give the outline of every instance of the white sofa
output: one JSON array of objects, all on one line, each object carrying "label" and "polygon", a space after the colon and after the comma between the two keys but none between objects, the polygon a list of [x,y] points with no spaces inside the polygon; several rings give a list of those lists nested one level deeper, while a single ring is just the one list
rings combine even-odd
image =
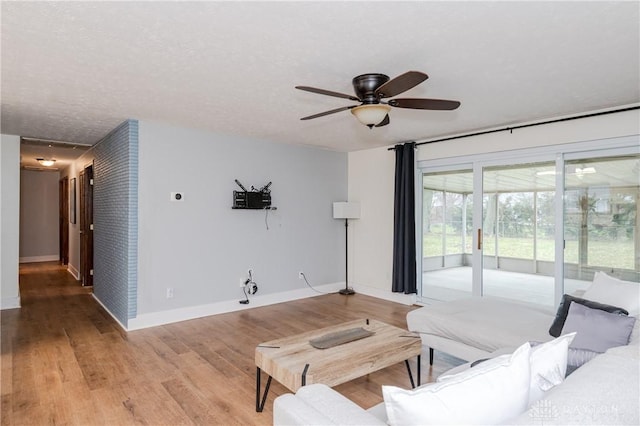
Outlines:
[{"label": "white sofa", "polygon": [[386,414],[383,403],[368,410],[362,408],[336,391],[323,384],[312,384],[300,388],[295,394],[284,394],[275,399],[273,409],[273,425],[386,425]]},{"label": "white sofa", "polygon": [[635,344],[613,348],[580,367],[560,385],[551,389],[546,397],[531,407],[514,421],[513,424],[524,425],[532,424],[557,425],[640,425],[640,347],[637,340],[637,324]]},{"label": "white sofa", "polygon": [[[600,425],[611,424],[640,425],[640,323],[636,320],[640,311],[640,284],[619,280],[598,271],[592,285],[582,295],[582,303],[567,295],[563,316],[561,307],[556,312],[522,304],[487,298],[477,298],[446,303],[414,310],[407,315],[408,330],[420,333],[424,346],[441,350],[468,361],[496,357],[477,366],[463,365],[444,375],[449,376],[437,384],[426,384],[416,392],[382,386],[386,401],[366,411],[325,385],[312,385],[301,388],[296,394],[285,394],[274,400],[274,425],[384,425],[391,419],[390,424],[434,424],[453,423],[457,412],[465,411],[464,423],[489,424]],[[588,361],[564,379],[568,356],[577,353],[589,352]],[[435,423],[414,420],[426,411],[443,412]],[[554,340],[548,333],[552,323],[556,326],[561,316],[560,329],[564,335]],[[522,394],[517,404],[507,403],[513,394]],[[629,317],[607,309],[612,307],[629,312]],[[530,349],[530,341],[540,342],[538,349]],[[481,420],[486,413],[490,416],[501,421]],[[602,349],[593,349],[590,345],[600,345],[606,342]],[[609,306],[583,306],[595,302]],[[513,354],[500,356],[498,354],[512,351],[517,348]]]},{"label": "white sofa", "polygon": [[[506,423],[521,425],[640,425],[640,347],[638,343],[638,325],[634,330],[634,339],[630,345],[610,349],[582,366],[566,378],[564,382],[548,391],[544,398],[531,405],[528,409]],[[317,383],[299,389],[297,393],[281,395],[274,402],[274,425],[387,425],[385,404],[381,403],[367,410],[362,408],[329,387]]]},{"label": "white sofa", "polygon": [[423,345],[431,350],[429,363],[433,363],[433,349],[438,350],[467,361],[472,361],[489,357],[496,351],[505,348],[515,348],[526,341],[535,341],[544,342],[552,339],[548,332],[556,312],[549,308],[542,307],[487,297],[473,297],[440,304],[429,305],[412,311],[407,314],[407,324],[409,331],[420,333]]}]

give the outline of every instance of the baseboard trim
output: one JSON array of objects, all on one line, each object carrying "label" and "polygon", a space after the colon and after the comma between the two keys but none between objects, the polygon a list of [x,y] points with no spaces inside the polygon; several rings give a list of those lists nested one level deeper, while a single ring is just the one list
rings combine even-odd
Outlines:
[{"label": "baseboard trim", "polygon": [[416,294],[410,294],[396,293],[369,286],[358,284],[354,284],[354,290],[358,293],[393,302],[400,303],[406,305],[412,305],[416,303],[417,299]]},{"label": "baseboard trim", "polygon": [[79,270],[69,263],[67,267],[67,271],[77,280],[79,281],[80,279],[80,275]]},{"label": "baseboard trim", "polygon": [[106,307],[96,295],[92,291],[92,296],[95,301],[112,317],[123,331],[127,331],[127,327],[123,325],[117,317]]},{"label": "baseboard trim", "polygon": [[12,297],[4,298],[0,299],[0,310],[13,309],[20,308],[21,306],[20,296],[14,296],[16,297]]},{"label": "baseboard trim", "polygon": [[309,288],[305,288],[289,291],[257,296],[249,296],[250,304],[240,304],[238,299],[213,303],[204,305],[193,306],[152,313],[140,314],[135,318],[129,318],[126,330],[131,331],[167,324],[219,314],[232,312],[280,303],[301,299],[317,296],[321,293],[330,293],[335,292],[344,287],[344,283],[332,283],[313,287],[318,291],[316,292]]},{"label": "baseboard trim", "polygon": [[[230,300],[157,312],[141,314],[134,318],[128,319],[126,326],[121,323],[97,297],[93,294],[94,299],[101,305],[124,331],[133,331],[178,322],[214,315],[232,312],[317,296],[323,293],[332,293],[344,288],[344,282],[337,282],[313,287],[316,291],[309,288],[305,288],[289,291],[257,296],[249,296],[250,304],[239,304],[239,299]],[[365,295],[406,305],[412,305],[416,303],[416,294],[409,295],[382,290],[378,288],[357,284],[353,286],[355,292]]]},{"label": "baseboard trim", "polygon": [[59,255],[55,254],[57,255],[34,256],[26,257],[20,257],[19,259],[19,263],[30,263],[43,262],[58,261],[59,259]]}]

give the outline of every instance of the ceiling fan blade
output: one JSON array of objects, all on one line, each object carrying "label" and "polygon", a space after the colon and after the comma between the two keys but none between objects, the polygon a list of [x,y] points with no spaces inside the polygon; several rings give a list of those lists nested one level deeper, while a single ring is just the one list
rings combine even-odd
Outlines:
[{"label": "ceiling fan blade", "polygon": [[390,122],[389,115],[387,114],[383,120],[378,124],[373,127],[381,127],[389,124]]},{"label": "ceiling fan blade", "polygon": [[339,112],[343,111],[348,110],[355,107],[356,106],[345,106],[347,107],[343,107],[323,112],[309,116],[301,118],[301,120],[308,120]]},{"label": "ceiling fan blade", "polygon": [[427,79],[428,75],[424,73],[416,71],[408,71],[380,86],[375,92],[379,98],[386,98],[395,96],[408,90],[414,87]]},{"label": "ceiling fan blade", "polygon": [[322,89],[306,86],[295,86],[295,88],[301,90],[319,94],[347,99],[355,101],[362,101],[355,96],[336,92],[330,91]]},{"label": "ceiling fan blade", "polygon": [[388,100],[388,104],[393,107],[414,109],[437,110],[453,110],[459,107],[460,103],[459,101],[435,99],[423,99],[401,98]]}]

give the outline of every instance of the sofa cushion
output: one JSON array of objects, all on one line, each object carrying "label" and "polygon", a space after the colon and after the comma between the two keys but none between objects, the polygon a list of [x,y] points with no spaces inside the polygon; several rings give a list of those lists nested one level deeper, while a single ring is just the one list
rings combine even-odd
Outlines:
[{"label": "sofa cushion", "polygon": [[273,426],[296,425],[307,425],[328,423],[327,417],[322,413],[298,398],[292,394],[288,393],[277,397],[274,401],[273,408]]},{"label": "sofa cushion", "polygon": [[[534,342],[530,342],[532,347],[529,360],[530,362],[531,374],[529,398],[529,405],[543,397],[546,392],[553,387],[563,382],[569,365],[569,358],[568,354],[570,342],[575,338],[575,333],[564,335],[546,343]],[[483,359],[458,366],[446,372],[437,378],[437,382],[446,381],[455,375],[466,371],[470,368],[475,368],[488,359]],[[491,358],[505,354],[511,354],[514,349],[504,348],[493,353]]]},{"label": "sofa cushion", "polygon": [[274,400],[273,413],[273,424],[277,426],[284,425],[386,425],[385,421],[365,410],[333,389],[323,384],[311,384],[300,388],[295,395],[289,393],[279,396]]},{"label": "sofa cushion", "polygon": [[620,307],[628,311],[630,316],[638,316],[640,313],[640,283],[621,280],[599,271],[595,273],[593,281],[590,287],[584,293],[582,298],[602,303]]},{"label": "sofa cushion", "polygon": [[391,386],[383,386],[383,393],[388,419],[390,425],[467,424],[493,424],[505,422],[521,413],[527,408],[530,380],[530,343],[525,343],[512,354],[500,356],[486,361],[464,372],[437,383],[425,385],[413,390],[406,390]]},{"label": "sofa cushion", "polygon": [[567,317],[563,329],[563,333],[578,332],[571,345],[575,348],[585,349],[601,353],[612,347],[627,345],[636,320],[636,318],[607,312],[597,309],[592,309],[576,303],[571,303]]},{"label": "sofa cushion", "polygon": [[479,364],[489,359],[491,359],[501,355],[509,355],[514,352],[515,348],[501,348],[489,354],[487,357],[478,359],[464,363],[446,371],[437,377],[436,381],[439,382],[446,380],[452,376],[463,372],[470,368],[474,367]]},{"label": "sofa cushion", "polygon": [[489,297],[473,297],[430,305],[410,311],[407,315],[407,323],[409,331],[418,332],[423,335],[443,337],[483,351],[479,356],[468,358],[449,351],[453,356],[458,356],[466,360],[474,360],[481,357],[486,358],[486,354],[506,347],[515,348],[519,346],[525,341],[533,340],[540,341],[548,341],[552,339],[546,331],[553,318],[553,311],[544,307],[531,305]]},{"label": "sofa cushion", "polygon": [[327,417],[326,423],[341,425],[366,425],[384,424],[383,420],[379,419],[339,393],[331,388],[323,384],[312,384],[299,388],[295,396]]},{"label": "sofa cushion", "polygon": [[566,376],[572,374],[575,370],[596,357],[601,353],[585,349],[575,348],[569,347],[567,358],[567,365]]},{"label": "sofa cushion", "polygon": [[640,425],[640,381],[640,365],[637,346],[624,346],[611,349],[605,353],[599,355],[581,367],[560,385],[551,389],[543,399],[535,403],[523,414],[508,423],[520,425],[617,425]]},{"label": "sofa cushion", "polygon": [[599,309],[608,312],[628,315],[627,311],[619,307],[605,304],[586,299],[564,294],[562,299],[558,307],[556,315],[552,324],[549,330],[549,335],[556,337],[560,336],[568,313],[570,304],[573,303],[577,303],[595,309]]},{"label": "sofa cushion", "polygon": [[531,372],[531,379],[529,397],[529,405],[542,398],[548,390],[560,384],[564,381],[566,373],[569,346],[575,337],[576,333],[570,333],[557,338],[549,342],[537,345],[532,348],[530,356]]}]

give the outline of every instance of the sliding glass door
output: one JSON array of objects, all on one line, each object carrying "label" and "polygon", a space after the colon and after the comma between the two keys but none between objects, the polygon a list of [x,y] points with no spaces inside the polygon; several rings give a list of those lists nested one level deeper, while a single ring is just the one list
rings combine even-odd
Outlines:
[{"label": "sliding glass door", "polygon": [[529,155],[505,154],[505,158],[495,156],[462,157],[448,166],[444,160],[432,166],[424,166],[422,176],[422,255],[421,259],[422,285],[421,298],[426,303],[473,296],[489,296],[542,305],[551,308],[557,305],[563,293],[573,294],[589,287],[595,272],[600,271],[624,280],[640,282],[640,217],[638,210],[640,195],[640,152],[636,138],[625,139],[622,146],[602,149],[596,143],[586,144],[590,149],[581,151],[570,145],[565,151],[551,153],[538,150]]},{"label": "sliding glass door", "polygon": [[471,248],[473,223],[473,171],[469,168],[456,168],[458,169],[423,174],[422,179],[422,289],[422,296],[429,299],[442,300],[450,300],[471,295],[472,289]]},{"label": "sliding glass door", "polygon": [[564,259],[565,292],[586,289],[593,279],[594,272],[601,271],[624,280],[640,281],[640,215],[638,215],[638,201],[640,197],[640,156],[612,156],[600,158],[577,158],[566,161],[564,173],[565,190]]},{"label": "sliding glass door", "polygon": [[502,166],[483,167],[483,209],[481,243],[483,268],[482,272],[483,294],[545,305],[554,305],[554,271],[555,243],[554,238],[555,162],[540,162],[536,163]]}]

